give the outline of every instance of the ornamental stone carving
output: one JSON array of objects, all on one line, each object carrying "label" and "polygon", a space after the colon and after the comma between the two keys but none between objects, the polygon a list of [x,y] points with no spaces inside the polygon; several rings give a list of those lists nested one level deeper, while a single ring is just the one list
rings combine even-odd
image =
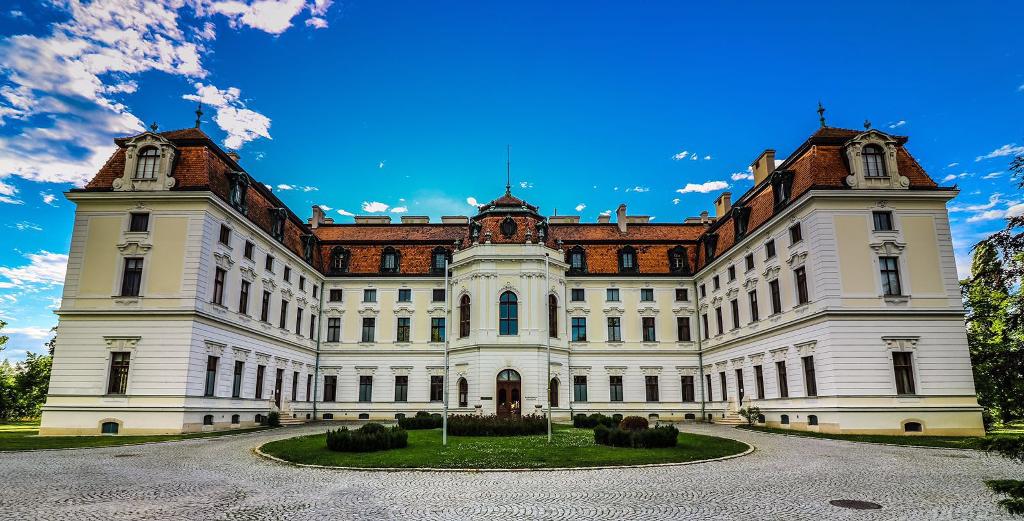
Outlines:
[{"label": "ornamental stone carving", "polygon": [[115,179],[112,184],[113,191],[165,191],[171,189],[175,184],[175,180],[171,175],[171,170],[177,151],[174,145],[168,140],[152,132],[146,132],[129,140],[125,145],[125,167],[122,177]]},{"label": "ornamental stone carving", "polygon": [[916,336],[887,336],[882,338],[883,342],[887,350],[906,351],[915,350],[920,337]]},{"label": "ornamental stone carving", "polygon": [[107,348],[113,350],[134,350],[141,338],[140,336],[103,336]]}]

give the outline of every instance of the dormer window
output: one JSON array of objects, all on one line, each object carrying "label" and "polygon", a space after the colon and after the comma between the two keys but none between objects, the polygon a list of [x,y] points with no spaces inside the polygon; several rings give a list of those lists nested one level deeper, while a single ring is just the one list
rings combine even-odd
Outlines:
[{"label": "dormer window", "polygon": [[380,272],[383,273],[399,273],[399,252],[392,247],[386,247],[382,252]]},{"label": "dormer window", "polygon": [[587,271],[585,250],[580,246],[577,245],[570,249],[567,255],[567,262],[569,265],[569,271],[573,273],[584,273]]},{"label": "dormer window", "polygon": [[746,235],[749,229],[749,223],[750,207],[734,207],[732,213],[734,228],[736,239],[740,239]]},{"label": "dormer window", "polygon": [[705,236],[703,242],[705,258],[705,262],[709,262],[714,259],[715,255],[715,251],[717,246],[717,241],[718,237],[716,233],[711,233],[706,235]]},{"label": "dormer window", "polygon": [[877,145],[871,144],[863,147],[862,152],[863,161],[864,161],[865,176],[876,178],[888,177],[885,165],[884,151]]},{"label": "dormer window", "polygon": [[160,153],[156,147],[146,147],[139,153],[137,166],[135,172],[134,179],[155,179],[157,174],[157,170],[160,159]]},{"label": "dormer window", "polygon": [[619,250],[618,256],[619,262],[619,273],[634,273],[638,272],[638,268],[636,251],[632,246],[627,246]]},{"label": "dormer window", "polygon": [[331,255],[329,269],[331,273],[344,273],[348,271],[349,251],[341,246],[333,248]]},{"label": "dormer window", "polygon": [[689,273],[688,258],[686,249],[680,245],[677,246],[669,250],[669,265],[671,273]]},{"label": "dormer window", "polygon": [[442,247],[437,247],[432,251],[431,272],[436,273],[443,273],[446,265],[446,262],[450,260],[450,251]]},{"label": "dormer window", "polygon": [[228,175],[230,185],[229,196],[229,204],[244,214],[247,214],[247,191],[250,183],[247,175],[243,172],[230,172]]},{"label": "dormer window", "polygon": [[772,175],[771,181],[773,193],[774,206],[777,209],[789,203],[791,198],[793,175],[793,171],[778,171]]},{"label": "dormer window", "polygon": [[315,236],[311,234],[305,234],[302,236],[303,250],[303,256],[305,261],[310,264],[314,264],[314,258],[316,256],[316,250],[317,240]]},{"label": "dormer window", "polygon": [[287,215],[287,210],[284,208],[270,208],[271,222],[271,235],[279,241],[283,242],[285,233],[285,222]]}]

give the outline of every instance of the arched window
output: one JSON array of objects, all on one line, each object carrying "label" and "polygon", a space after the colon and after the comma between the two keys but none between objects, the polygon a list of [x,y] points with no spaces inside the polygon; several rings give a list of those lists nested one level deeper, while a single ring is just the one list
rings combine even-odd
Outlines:
[{"label": "arched window", "polygon": [[551,407],[559,407],[559,380],[556,378],[551,378],[549,386],[549,401]]},{"label": "arched window", "polygon": [[557,318],[558,310],[558,305],[557,298],[553,295],[549,295],[548,302],[548,322],[549,336],[552,338],[558,338],[558,322]]},{"label": "arched window", "polygon": [[458,381],[458,407],[468,407],[468,381],[464,378],[460,378]]},{"label": "arched window", "polygon": [[240,422],[240,415],[238,414],[233,414],[231,417],[231,424],[234,425],[238,425]]},{"label": "arched window", "polygon": [[573,273],[585,273],[587,270],[585,250],[581,246],[577,245],[572,248],[568,251],[566,261],[569,266],[569,271]]},{"label": "arched window", "polygon": [[133,178],[140,179],[155,179],[158,165],[160,158],[159,151],[154,147],[146,147],[140,151],[136,168]]},{"label": "arched window", "polygon": [[119,430],[119,424],[115,422],[104,422],[101,426],[101,434],[114,435],[118,434]]},{"label": "arched window", "polygon": [[818,417],[815,415],[809,415],[808,418],[808,425],[811,426],[817,426],[818,424]]},{"label": "arched window", "polygon": [[689,271],[687,251],[682,245],[678,245],[669,250],[669,259],[670,271],[673,273],[686,273]]},{"label": "arched window", "polygon": [[865,177],[887,177],[887,174],[884,161],[884,154],[881,148],[876,145],[865,145],[862,150],[862,156],[864,161]]},{"label": "arched window", "polygon": [[922,432],[923,428],[922,424],[918,422],[906,422],[904,425],[904,432]]},{"label": "arched window", "polygon": [[784,414],[782,414],[780,419],[780,423],[783,425],[788,425],[790,424],[789,417],[788,415]]},{"label": "arched window", "polygon": [[342,273],[347,272],[350,254],[348,250],[340,246],[334,248],[331,253],[330,264],[329,270],[333,273]]},{"label": "arched window", "polygon": [[511,291],[507,291],[501,294],[499,302],[499,335],[518,335],[518,311],[517,296]]},{"label": "arched window", "polygon": [[469,336],[470,330],[471,307],[471,303],[469,295],[462,295],[459,306],[459,329],[460,339]]},{"label": "arched window", "polygon": [[203,416],[203,425],[206,426],[212,426],[214,423],[214,416],[210,414]]},{"label": "arched window", "polygon": [[624,273],[629,272],[638,272],[638,268],[636,251],[632,246],[627,246],[620,249],[618,254],[619,264],[619,271]]},{"label": "arched window", "polygon": [[399,253],[397,250],[390,246],[383,249],[381,260],[381,266],[380,271],[383,273],[398,273],[400,264]]}]

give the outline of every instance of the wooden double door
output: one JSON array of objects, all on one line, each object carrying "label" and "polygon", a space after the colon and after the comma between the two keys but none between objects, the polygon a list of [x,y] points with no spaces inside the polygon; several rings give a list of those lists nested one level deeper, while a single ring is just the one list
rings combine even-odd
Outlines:
[{"label": "wooden double door", "polygon": [[499,372],[496,381],[496,392],[497,412],[498,416],[522,415],[521,384],[521,378],[518,372],[511,369],[507,369]]}]

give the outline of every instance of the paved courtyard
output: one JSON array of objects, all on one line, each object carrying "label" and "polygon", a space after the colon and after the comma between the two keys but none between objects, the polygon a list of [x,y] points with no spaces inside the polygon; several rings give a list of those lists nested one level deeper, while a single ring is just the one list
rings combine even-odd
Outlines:
[{"label": "paved courtyard", "polygon": [[[521,518],[585,519],[957,519],[1003,519],[982,480],[1023,476],[1024,468],[1004,459],[975,452],[880,446],[770,435],[713,426],[686,426],[685,430],[740,439],[758,447],[754,454],[721,462],[656,468],[508,473],[365,472],[298,468],[266,461],[252,454],[250,449],[270,440],[323,430],[325,426],[309,426],[262,433],[128,447],[0,454],[0,519],[402,519],[498,519]],[[883,505],[881,510],[849,510],[829,505],[832,499],[868,500]]]}]

